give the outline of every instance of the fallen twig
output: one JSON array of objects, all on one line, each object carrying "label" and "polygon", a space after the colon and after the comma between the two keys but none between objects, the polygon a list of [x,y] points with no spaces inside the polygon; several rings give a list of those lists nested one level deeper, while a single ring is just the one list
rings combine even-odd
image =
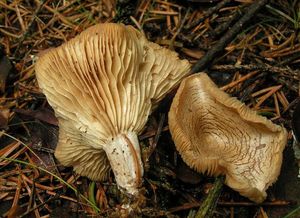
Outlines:
[{"label": "fallen twig", "polygon": [[223,186],[224,178],[225,177],[217,177],[214,183],[214,186],[212,190],[211,189],[207,197],[201,205],[195,217],[196,218],[207,218],[212,217],[216,204],[217,206],[217,201],[219,197]]},{"label": "fallen twig", "polygon": [[258,70],[264,72],[269,72],[281,74],[286,74],[292,76],[297,76],[298,72],[299,74],[300,72],[299,70],[294,70],[290,68],[286,67],[280,67],[265,65],[253,64],[250,64],[246,65],[236,65],[238,66],[232,65],[215,65],[211,67],[211,70],[224,71],[229,71],[236,72],[237,70],[246,71],[253,71]]},{"label": "fallen twig", "polygon": [[202,17],[198,20],[194,22],[189,25],[188,25],[183,29],[189,30],[195,27],[205,20],[205,19],[209,17],[218,11],[228,3],[232,1],[230,0],[223,0],[225,1],[220,1],[217,5],[207,10],[203,16],[204,17]]}]

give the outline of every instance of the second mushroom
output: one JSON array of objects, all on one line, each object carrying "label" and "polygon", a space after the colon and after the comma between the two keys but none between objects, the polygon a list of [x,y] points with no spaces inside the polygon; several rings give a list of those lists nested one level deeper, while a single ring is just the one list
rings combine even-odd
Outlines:
[{"label": "second mushroom", "polygon": [[266,198],[266,190],[277,178],[280,172],[282,160],[282,153],[287,141],[287,132],[283,127],[273,124],[272,122],[261,116],[236,99],[231,97],[217,87],[205,73],[201,73],[187,77],[183,80],[172,103],[169,115],[169,127],[177,149],[186,163],[197,171],[204,173],[206,172],[211,175],[226,175],[225,183],[234,190],[254,201],[260,203]]},{"label": "second mushroom", "polygon": [[59,47],[46,52],[37,61],[35,70],[38,82],[48,101],[53,108],[59,121],[59,139],[55,154],[56,158],[64,165],[73,166],[75,171],[80,174],[99,181],[107,179],[111,167],[113,171],[118,185],[131,194],[136,194],[141,183],[143,168],[140,149],[137,135],[141,132],[153,107],[189,72],[190,65],[187,60],[180,60],[175,52],[170,51],[148,41],[144,35],[130,26],[109,23],[111,24],[98,24],[84,31],[78,36]]}]

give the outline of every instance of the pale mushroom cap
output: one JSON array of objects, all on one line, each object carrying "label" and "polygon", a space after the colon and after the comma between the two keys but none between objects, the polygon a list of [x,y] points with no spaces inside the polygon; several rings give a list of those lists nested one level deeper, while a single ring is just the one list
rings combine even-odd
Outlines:
[{"label": "pale mushroom cap", "polygon": [[274,124],[264,117],[258,115],[252,110],[242,103],[219,89],[205,73],[201,73],[187,77],[183,80],[172,103],[169,115],[169,128],[177,149],[186,163],[197,171],[214,175],[225,174],[227,185],[241,194],[256,202],[262,202],[266,197],[266,190],[277,178],[280,172],[282,160],[282,153],[287,141],[287,131],[282,127]]},{"label": "pale mushroom cap", "polygon": [[[154,104],[158,103],[189,71],[190,65],[187,60],[180,60],[175,52],[170,51],[150,42],[139,32],[130,26],[108,23],[110,24],[99,24],[89,28],[73,39],[59,47],[48,51],[41,55],[36,64],[36,74],[39,85],[46,96],[48,101],[53,108],[59,120],[59,140],[55,155],[63,165],[74,167],[75,171],[94,180],[103,180],[107,177],[110,167],[109,161],[113,161],[113,169],[118,183],[126,184],[130,181],[138,181],[143,174],[141,158],[137,135],[143,128]],[[121,173],[128,176],[121,177]],[[121,155],[122,159],[115,156]]]}]

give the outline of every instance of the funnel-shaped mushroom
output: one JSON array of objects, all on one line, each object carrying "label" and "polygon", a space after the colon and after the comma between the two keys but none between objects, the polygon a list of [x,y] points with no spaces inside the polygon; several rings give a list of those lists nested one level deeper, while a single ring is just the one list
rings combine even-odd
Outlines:
[{"label": "funnel-shaped mushroom", "polygon": [[282,152],[285,146],[287,139],[287,131],[282,127],[274,124],[265,118],[257,114],[235,98],[231,97],[216,86],[206,74],[202,73],[188,77],[183,80],[172,103],[169,115],[169,127],[177,149],[186,163],[197,171],[214,175],[225,174],[226,178],[225,182],[228,186],[237,191],[242,195],[256,202],[262,202],[266,197],[266,190],[277,178],[280,172],[282,160]]},{"label": "funnel-shaped mushroom", "polygon": [[36,74],[39,85],[46,96],[48,101],[53,108],[59,120],[59,139],[55,155],[62,164],[68,166],[73,166],[75,171],[94,180],[106,180],[111,165],[118,185],[131,194],[136,194],[143,174],[143,168],[137,134],[142,130],[153,107],[172,87],[176,86],[189,71],[190,65],[187,60],[179,60],[176,53],[168,50],[148,41],[143,35],[132,27],[119,24],[98,24],[86,30],[76,37],[58,48],[52,49],[41,56],[36,63]]}]

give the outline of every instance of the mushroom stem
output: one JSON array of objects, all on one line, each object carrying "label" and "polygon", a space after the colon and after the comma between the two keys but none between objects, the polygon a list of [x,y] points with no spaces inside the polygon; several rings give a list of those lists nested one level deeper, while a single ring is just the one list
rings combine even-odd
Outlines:
[{"label": "mushroom stem", "polygon": [[118,186],[124,189],[129,193],[133,195],[138,194],[138,188],[141,184],[141,179],[143,175],[143,166],[141,158],[141,154],[137,135],[133,132],[127,132],[129,133],[120,134],[112,140],[109,146],[105,146],[104,149],[110,162],[112,168],[117,182]]}]

